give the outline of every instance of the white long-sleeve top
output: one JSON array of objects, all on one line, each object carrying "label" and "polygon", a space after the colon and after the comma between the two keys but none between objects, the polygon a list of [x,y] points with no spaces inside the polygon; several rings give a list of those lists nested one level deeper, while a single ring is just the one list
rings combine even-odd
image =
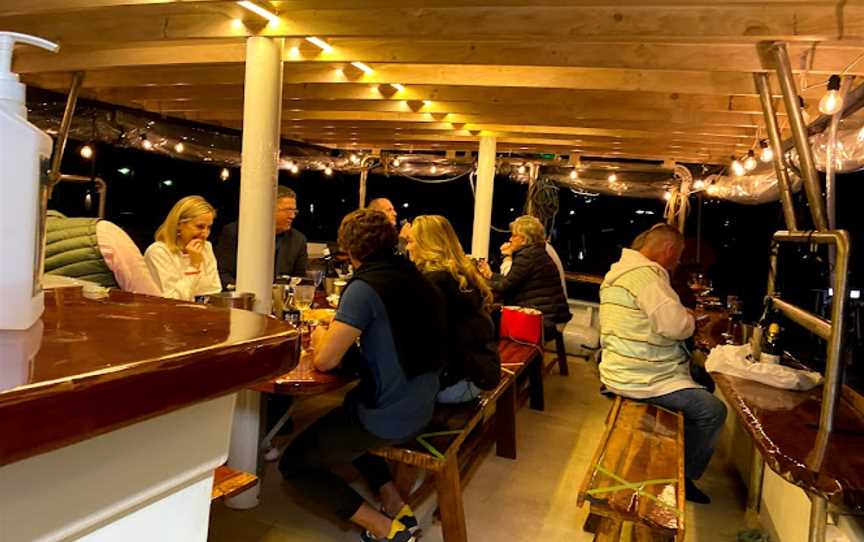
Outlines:
[{"label": "white long-sleeve top", "polygon": [[150,245],[145,253],[145,259],[152,275],[164,297],[192,301],[197,295],[206,295],[220,292],[222,287],[218,272],[216,259],[210,241],[204,243],[203,261],[199,269],[192,266],[189,256],[184,253],[174,253],[163,242],[156,242]]}]

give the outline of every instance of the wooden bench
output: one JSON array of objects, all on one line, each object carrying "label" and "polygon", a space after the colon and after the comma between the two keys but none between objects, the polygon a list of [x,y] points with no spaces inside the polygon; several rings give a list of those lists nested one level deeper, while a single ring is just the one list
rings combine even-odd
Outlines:
[{"label": "wooden bench", "polygon": [[[434,475],[408,498],[410,504],[415,504],[430,494],[434,486],[438,493],[438,505],[444,540],[448,542],[467,542],[467,533],[461,491],[462,483],[479,456],[484,437],[494,432],[497,456],[516,459],[516,412],[519,401],[521,380],[527,379],[531,408],[543,410],[542,371],[543,356],[540,347],[519,344],[505,339],[499,345],[502,361],[502,378],[495,390],[484,393],[478,401],[460,405],[438,405],[433,419],[426,431],[415,440],[401,446],[378,449],[371,452],[393,462],[423,469]],[[494,417],[494,423],[485,423]]]},{"label": "wooden bench", "polygon": [[579,507],[587,500],[591,509],[584,529],[595,534],[595,541],[633,540],[679,542],[684,540],[684,422],[682,414],[645,403],[627,400],[617,396],[607,417],[606,428],[578,493]]},{"label": "wooden bench", "polygon": [[226,464],[215,469],[213,487],[211,494],[211,502],[221,499],[234,496],[254,486],[258,482],[258,477],[252,474],[230,468]]}]

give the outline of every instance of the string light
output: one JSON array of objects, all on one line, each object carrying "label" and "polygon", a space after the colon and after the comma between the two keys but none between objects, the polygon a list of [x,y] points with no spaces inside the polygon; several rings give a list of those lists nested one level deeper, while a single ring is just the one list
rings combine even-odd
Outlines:
[{"label": "string light", "polygon": [[705,183],[703,179],[698,179],[694,181],[693,185],[693,189],[696,190],[701,190],[705,187]]},{"label": "string light", "polygon": [[142,141],[142,146],[144,149],[149,151],[153,149],[153,144],[150,140],[145,137]]},{"label": "string light", "polygon": [[618,178],[616,173],[612,172],[607,178],[610,183],[614,183],[617,182]]},{"label": "string light", "polygon": [[774,157],[773,151],[769,145],[764,139],[761,143],[760,160],[765,163],[771,163]]},{"label": "string light", "polygon": [[526,168],[524,165],[520,165],[518,168],[518,172],[519,174],[523,174],[526,172]]},{"label": "string light", "polygon": [[578,177],[578,171],[575,169],[573,169],[570,173],[570,179],[572,180],[576,180]]},{"label": "string light", "polygon": [[366,74],[371,74],[375,71],[370,67],[362,62],[354,61],[356,62],[351,62],[351,65],[356,68],[360,70]]},{"label": "string light", "polygon": [[840,77],[837,75],[832,75],[829,79],[827,85],[827,91],[824,96],[820,99],[819,106],[819,111],[826,115],[833,115],[839,112],[843,106],[843,99],[839,92],[841,81]]},{"label": "string light", "polygon": [[323,52],[328,53],[332,52],[333,48],[330,44],[323,40],[314,36],[307,36],[305,40],[320,48]]},{"label": "string light", "polygon": [[732,171],[735,176],[740,176],[745,175],[746,171],[744,167],[740,161],[737,158],[733,157],[731,162],[730,167]]},{"label": "string light", "polygon": [[223,168],[220,173],[220,177],[223,181],[227,181],[230,177],[230,172],[228,168]]},{"label": "string light", "polygon": [[667,190],[664,194],[663,197],[665,201],[670,201],[672,197],[672,192]]},{"label": "string light", "polygon": [[79,152],[81,157],[85,159],[90,159],[94,156],[94,151],[92,147],[88,144],[82,146]]},{"label": "string light", "polygon": [[752,149],[748,151],[747,156],[744,161],[743,165],[746,171],[752,171],[756,168],[758,164],[753,150]]},{"label": "string light", "polygon": [[712,196],[717,194],[719,189],[716,185],[710,185],[707,189],[707,193]]},{"label": "string light", "polygon": [[175,144],[174,149],[177,153],[183,153],[185,149],[185,145],[181,142],[179,142]]},{"label": "string light", "polygon": [[360,157],[355,154],[352,153],[349,157],[350,162],[354,164],[356,164],[360,162]]},{"label": "string light", "polygon": [[333,171],[332,167],[328,165],[324,169],[324,174],[329,177],[333,175]]},{"label": "string light", "polygon": [[295,163],[290,167],[290,169],[291,173],[296,175],[297,174],[298,174],[300,170],[299,166]]},{"label": "string light", "polygon": [[280,19],[278,15],[264,8],[249,0],[237,1],[238,5],[266,19],[271,23],[275,24],[280,22]]},{"label": "string light", "polygon": [[393,167],[397,168],[399,167],[401,163],[399,159],[398,158],[394,158],[396,159],[393,159],[392,164]]},{"label": "string light", "polygon": [[433,175],[437,174],[438,170],[437,166],[433,165],[432,165],[430,169],[430,173]]}]

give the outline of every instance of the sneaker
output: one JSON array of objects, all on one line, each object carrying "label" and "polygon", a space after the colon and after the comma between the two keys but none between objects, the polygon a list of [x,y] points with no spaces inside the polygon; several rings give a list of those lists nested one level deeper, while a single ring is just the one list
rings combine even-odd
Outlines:
[{"label": "sneaker", "polygon": [[709,496],[699,489],[690,478],[685,478],[685,496],[687,501],[693,502],[699,504],[710,504],[711,500]]},{"label": "sneaker", "polygon": [[416,538],[401,521],[394,519],[391,524],[391,530],[389,535],[385,538],[376,538],[371,532],[366,531],[361,534],[361,540],[364,542],[415,542]]},{"label": "sneaker", "polygon": [[273,462],[279,459],[280,455],[280,451],[276,447],[268,448],[264,454],[265,461],[269,462]]},{"label": "sneaker", "polygon": [[401,522],[412,534],[416,534],[419,529],[419,524],[411,508],[406,503],[396,515],[394,519]]}]

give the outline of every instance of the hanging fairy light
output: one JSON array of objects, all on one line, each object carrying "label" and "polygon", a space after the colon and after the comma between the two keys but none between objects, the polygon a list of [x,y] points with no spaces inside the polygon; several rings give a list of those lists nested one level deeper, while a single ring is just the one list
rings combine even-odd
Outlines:
[{"label": "hanging fairy light", "polygon": [[743,176],[746,172],[745,168],[742,164],[737,158],[733,156],[730,165],[731,170],[735,176]]},{"label": "hanging fairy light", "polygon": [[360,162],[360,157],[357,155],[352,153],[349,157],[350,162],[354,164],[356,164]]},{"label": "hanging fairy light", "polygon": [[618,179],[617,174],[613,172],[614,173],[609,174],[607,178],[609,183],[613,183],[617,182]]},{"label": "hanging fairy light", "polygon": [[297,174],[299,173],[300,169],[299,165],[295,163],[290,167],[290,169],[291,173],[296,175]]},{"label": "hanging fairy light", "polygon": [[758,163],[755,157],[755,152],[751,149],[748,153],[743,163],[744,169],[749,172],[754,170],[757,167]]},{"label": "hanging fairy light", "polygon": [[438,169],[437,166],[433,165],[432,165],[430,169],[430,174],[435,175],[438,173]]},{"label": "hanging fairy light", "polygon": [[392,160],[392,166],[395,168],[399,168],[401,164],[401,162],[398,157]]},{"label": "hanging fairy light", "polygon": [[708,194],[713,196],[717,194],[719,190],[717,186],[715,185],[710,185],[706,190]]},{"label": "hanging fairy light", "polygon": [[94,154],[93,146],[86,144],[81,147],[79,153],[81,157],[88,160],[92,158]]},{"label": "hanging fairy light", "polygon": [[705,181],[701,179],[698,179],[694,181],[693,185],[693,189],[696,190],[700,190],[704,189],[705,185]]},{"label": "hanging fairy light", "polygon": [[573,169],[570,173],[570,178],[571,180],[575,180],[578,179],[578,171],[575,169]]},{"label": "hanging fairy light", "polygon": [[762,140],[760,144],[761,145],[760,156],[760,160],[765,163],[770,163],[773,159],[774,155],[773,151],[766,140]]},{"label": "hanging fairy light", "polygon": [[524,164],[518,167],[518,170],[517,170],[520,175],[525,173],[526,172],[526,168]]},{"label": "hanging fairy light", "polygon": [[672,192],[667,190],[664,194],[663,197],[666,202],[670,201],[672,197]]},{"label": "hanging fairy light", "polygon": [[175,152],[179,153],[177,154],[183,153],[185,149],[185,145],[181,142],[177,142],[174,147]]},{"label": "hanging fairy light", "polygon": [[220,173],[220,177],[222,181],[227,181],[230,177],[230,170],[227,168],[223,168]]},{"label": "hanging fairy light", "polygon": [[328,165],[324,169],[324,174],[329,177],[333,175],[333,171],[332,167]]},{"label": "hanging fairy light", "polygon": [[819,111],[826,115],[833,115],[839,112],[843,106],[843,99],[839,92],[841,81],[840,77],[837,75],[832,75],[829,79],[827,85],[827,91],[820,100],[819,105]]}]

